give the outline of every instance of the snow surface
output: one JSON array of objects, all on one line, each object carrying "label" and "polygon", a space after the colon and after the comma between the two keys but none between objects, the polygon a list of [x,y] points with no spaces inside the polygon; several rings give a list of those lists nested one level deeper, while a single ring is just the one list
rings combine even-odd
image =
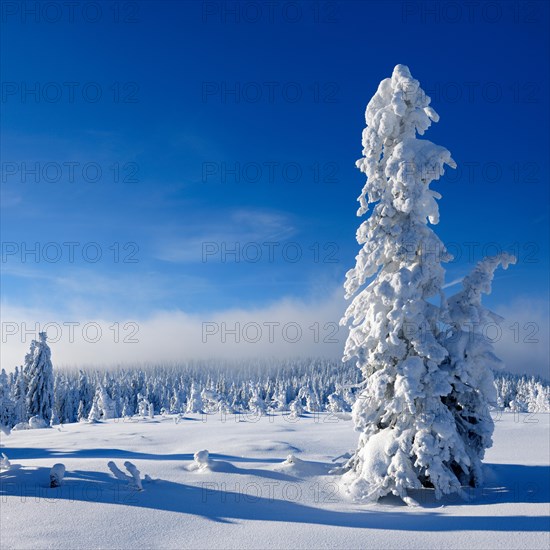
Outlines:
[{"label": "snow surface", "polygon": [[[550,414],[506,414],[495,417],[494,447],[488,450],[485,462],[486,488],[470,491],[471,500],[465,503],[454,494],[436,502],[429,490],[417,491],[413,496],[422,505],[409,508],[395,497],[386,497],[376,504],[353,503],[338,484],[339,476],[329,473],[344,460],[336,458],[356,447],[358,435],[346,418],[325,413],[303,417],[227,415],[225,423],[217,416],[188,415],[181,420],[174,416],[65,425],[41,430],[14,431],[9,437],[2,436],[2,452],[10,459],[11,469],[0,472],[0,545],[1,549],[58,548],[466,548],[548,548],[550,541]],[[127,474],[118,480],[107,465],[111,462],[141,471],[143,490],[138,492]],[[60,488],[49,488],[51,466],[62,461],[67,470]],[[196,453],[208,448],[208,468],[191,469]]]}]

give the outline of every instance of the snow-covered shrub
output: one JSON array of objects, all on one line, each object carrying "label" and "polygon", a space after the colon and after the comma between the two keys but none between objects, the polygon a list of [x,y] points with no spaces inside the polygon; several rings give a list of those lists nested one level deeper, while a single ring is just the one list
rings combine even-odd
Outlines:
[{"label": "snow-covered shrub", "polygon": [[106,420],[111,419],[117,417],[116,408],[117,410],[116,403],[109,395],[105,387],[101,385],[97,388],[95,397],[94,402],[99,412],[99,419]]},{"label": "snow-covered shrub", "polygon": [[302,460],[297,458],[294,454],[289,454],[286,459],[281,463],[286,466],[303,464]]},{"label": "snow-covered shrub", "polygon": [[211,461],[209,457],[209,450],[203,450],[197,451],[194,455],[194,462],[190,469],[201,470],[206,470],[209,466]]},{"label": "snow-covered shrub", "polygon": [[50,425],[49,424],[42,416],[37,415],[30,417],[28,424],[30,429],[41,429],[46,428]]},{"label": "snow-covered shrub", "polygon": [[327,411],[334,413],[338,412],[342,412],[346,411],[346,405],[344,401],[341,396],[336,393],[332,393],[327,397],[328,401],[327,408],[326,406]]},{"label": "snow-covered shrub", "polygon": [[289,416],[292,418],[297,418],[303,416],[304,410],[300,398],[297,398],[291,402],[289,406],[290,414]]},{"label": "snow-covered shrub", "polygon": [[190,414],[197,413],[203,414],[203,404],[200,393],[194,383],[193,383],[191,387],[190,395],[187,404],[186,409],[186,413]]},{"label": "snow-covered shrub", "polygon": [[57,463],[51,468],[50,473],[50,488],[56,488],[61,486],[65,473],[65,466],[61,463]]}]

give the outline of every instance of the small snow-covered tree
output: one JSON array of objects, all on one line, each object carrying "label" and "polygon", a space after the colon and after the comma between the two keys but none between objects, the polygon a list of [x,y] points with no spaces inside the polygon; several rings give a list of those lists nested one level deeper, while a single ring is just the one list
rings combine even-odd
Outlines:
[{"label": "small snow-covered tree", "polygon": [[481,463],[486,449],[492,445],[492,436],[494,424],[490,414],[489,404],[496,405],[497,397],[493,371],[502,367],[502,362],[495,356],[492,343],[485,335],[485,329],[489,323],[499,323],[502,319],[481,305],[481,293],[490,294],[494,272],[501,264],[504,269],[516,261],[514,257],[505,253],[500,255],[486,258],[477,264],[471,274],[464,278],[462,290],[448,299],[448,321],[450,328],[444,344],[450,353],[442,368],[449,368],[451,392],[442,398],[442,402],[447,406],[454,416],[457,430],[463,441],[469,460],[465,465],[450,464],[462,485],[479,486],[483,480]]},{"label": "small snow-covered tree", "polygon": [[193,382],[191,388],[190,395],[187,404],[186,409],[186,413],[190,414],[195,413],[203,413],[203,404],[200,391],[197,388]]},{"label": "small snow-covered tree", "polygon": [[81,400],[80,400],[77,412],[77,421],[80,422],[84,421],[86,417],[85,412],[84,402]]},{"label": "small snow-covered tree", "polygon": [[104,420],[115,418],[119,415],[116,414],[116,405],[115,403],[108,394],[104,386],[100,384],[96,391],[95,402],[99,410],[100,418]]},{"label": "small snow-covered tree", "polygon": [[290,414],[289,416],[293,418],[297,418],[302,416],[304,411],[302,406],[301,399],[297,397],[297,398],[290,403],[289,408]]},{"label": "small snow-covered tree", "polygon": [[259,416],[266,414],[266,410],[267,408],[264,399],[262,398],[260,388],[256,384],[251,384],[251,395],[249,401],[249,410],[253,413]]},{"label": "small snow-covered tree", "polygon": [[327,398],[328,403],[326,407],[327,411],[334,413],[338,412],[342,412],[346,410],[345,403],[339,394],[335,392],[336,393],[329,394]]},{"label": "small snow-covered tree", "polygon": [[122,411],[121,413],[123,418],[129,417],[133,416],[133,413],[130,408],[129,403],[127,398],[125,398],[123,406]]},{"label": "small snow-covered tree", "polygon": [[15,414],[13,402],[10,395],[10,390],[8,381],[8,377],[4,369],[2,369],[0,375],[0,425],[5,427],[10,428],[15,424],[14,419]]},{"label": "small snow-covered tree", "polygon": [[94,397],[90,411],[88,415],[88,422],[90,423],[94,423],[99,422],[101,415],[97,400],[97,397]]},{"label": "small snow-covered tree", "polygon": [[180,395],[180,391],[174,387],[172,395],[170,399],[169,411],[172,413],[178,413],[182,412],[182,401]]},{"label": "small snow-covered tree", "polygon": [[53,368],[51,360],[51,351],[47,343],[47,336],[45,332],[40,332],[38,341],[34,340],[31,343],[30,352],[26,355],[24,373],[27,383],[26,404],[27,414],[30,416],[38,416],[49,422],[51,416],[54,403],[54,383]]},{"label": "small snow-covered tree", "polygon": [[58,425],[61,423],[59,418],[56,412],[55,408],[53,408],[49,422],[50,427],[53,427]]},{"label": "small snow-covered tree", "polygon": [[[430,105],[430,99],[404,65],[396,65],[391,78],[382,81],[366,109],[366,127],[363,133],[363,157],[356,164],[368,177],[359,199],[359,216],[365,215],[371,202],[375,204],[369,219],[361,224],[357,232],[357,239],[362,248],[356,258],[356,266],[346,274],[346,298],[353,298],[341,322],[350,327],[343,360],[355,358],[366,383],[352,409],[356,429],[361,432],[358,448],[348,463],[344,479],[351,493],[363,499],[374,499],[392,493],[410,503],[409,490],[424,487],[434,488],[436,499],[450,492],[462,492],[461,485],[465,479],[471,480],[472,452],[478,457],[481,448],[467,449],[469,439],[463,434],[455,407],[450,404],[450,395],[460,387],[457,381],[456,349],[449,353],[446,302],[443,295],[444,270],[441,263],[451,259],[443,244],[428,224],[438,224],[438,193],[430,189],[430,183],[443,175],[445,166],[456,167],[449,150],[419,138],[439,117]],[[485,394],[479,392],[478,411]],[[483,448],[489,442],[482,438],[479,445]]]},{"label": "small snow-covered tree", "polygon": [[25,422],[28,418],[26,404],[27,384],[22,366],[21,368],[16,366],[13,381],[12,392],[12,399],[14,406],[14,415],[13,424],[15,425],[21,422]]},{"label": "small snow-covered tree", "polygon": [[149,416],[149,410],[150,404],[149,400],[140,393],[139,392],[137,397],[138,401],[138,413],[141,417],[145,418]]}]

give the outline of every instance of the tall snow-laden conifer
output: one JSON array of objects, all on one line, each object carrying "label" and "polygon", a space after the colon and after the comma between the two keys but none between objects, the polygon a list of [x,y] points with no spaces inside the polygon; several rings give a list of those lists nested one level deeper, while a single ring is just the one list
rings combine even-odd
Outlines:
[{"label": "tall snow-laden conifer", "polygon": [[345,481],[353,495],[372,500],[392,492],[410,503],[410,490],[425,487],[434,488],[437,499],[450,492],[461,492],[464,485],[477,486],[482,482],[481,462],[485,449],[491,445],[493,425],[488,406],[496,397],[492,369],[500,364],[489,341],[482,334],[485,323],[500,320],[481,305],[481,293],[490,293],[494,271],[500,264],[505,268],[516,259],[508,254],[483,259],[463,281],[463,290],[446,301],[443,291],[444,272],[441,263],[452,259],[428,224],[438,224],[438,194],[428,186],[443,174],[445,165],[456,167],[449,151],[426,140],[417,139],[439,117],[429,105],[430,101],[405,66],[397,65],[391,78],[383,80],[366,109],[367,126],[363,133],[363,158],[356,163],[368,177],[360,197],[359,216],[365,214],[370,203],[375,203],[371,216],[358,229],[357,240],[363,246],[357,257],[356,267],[347,273],[346,298],[354,298],[341,322],[351,326],[343,360],[356,357],[366,383],[352,409],[356,427],[361,433],[358,448],[348,463]]},{"label": "tall snow-laden conifer", "polygon": [[363,133],[363,157],[356,164],[368,178],[359,198],[358,216],[365,215],[371,202],[375,204],[370,217],[357,230],[357,241],[363,246],[356,259],[356,266],[347,273],[345,286],[347,299],[354,297],[341,322],[351,326],[344,353],[344,361],[356,357],[366,383],[353,408],[356,429],[361,432],[358,448],[348,463],[345,479],[351,493],[361,498],[374,499],[392,493],[410,502],[410,489],[433,486],[437,498],[451,492],[461,492],[462,472],[470,472],[471,458],[467,443],[457,428],[455,413],[444,400],[453,392],[449,355],[445,343],[449,327],[441,322],[447,312],[443,292],[444,272],[441,263],[452,259],[430,226],[439,222],[438,193],[430,189],[430,183],[443,175],[445,166],[456,167],[448,149],[419,138],[439,116],[430,106],[430,99],[404,65],[397,65],[391,78],[384,79],[366,109],[366,127]]},{"label": "tall snow-laden conifer", "polygon": [[30,350],[25,359],[24,374],[27,386],[26,401],[26,411],[29,417],[38,416],[49,422],[51,416],[54,403],[54,381],[53,368],[51,360],[51,351],[46,341],[47,337],[46,332],[40,332],[38,341],[32,340]]}]

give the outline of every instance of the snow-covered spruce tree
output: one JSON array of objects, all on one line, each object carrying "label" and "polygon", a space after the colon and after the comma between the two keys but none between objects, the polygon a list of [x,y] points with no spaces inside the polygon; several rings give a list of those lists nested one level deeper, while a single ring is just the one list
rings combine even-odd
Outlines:
[{"label": "snow-covered spruce tree", "polygon": [[26,422],[28,418],[26,407],[26,401],[27,385],[23,369],[16,366],[15,369],[15,373],[13,379],[12,394],[12,398],[14,405],[14,415],[13,424],[15,425],[21,422]]},{"label": "snow-covered spruce tree", "polygon": [[8,376],[3,368],[0,373],[0,425],[9,428],[13,427],[14,423],[15,410],[14,403],[10,395],[10,390],[8,380]]},{"label": "snow-covered spruce tree", "polygon": [[33,340],[31,343],[30,352],[26,355],[25,360],[24,374],[27,386],[26,401],[26,406],[28,417],[39,416],[44,420],[49,422],[51,417],[54,400],[54,381],[53,368],[51,360],[51,351],[46,341],[47,337],[46,332],[39,332],[39,341]]},{"label": "snow-covered spruce tree", "polygon": [[87,419],[89,423],[96,423],[100,421],[100,417],[101,415],[97,400],[97,397],[94,397],[93,399],[91,408]]},{"label": "snow-covered spruce tree", "polygon": [[486,449],[492,445],[492,436],[494,425],[489,409],[489,404],[496,405],[497,397],[493,371],[503,367],[502,362],[495,355],[492,343],[484,334],[484,330],[490,323],[499,323],[502,319],[481,305],[481,293],[490,294],[494,272],[501,265],[505,269],[516,261],[514,256],[505,253],[492,257],[488,257],[479,262],[468,276],[462,281],[463,289],[448,299],[447,322],[450,326],[444,345],[450,354],[442,367],[449,370],[452,391],[447,395],[442,397],[443,402],[453,414],[457,430],[463,441],[470,461],[467,469],[459,468],[457,464],[452,463],[453,470],[462,485],[479,486],[482,482],[482,460]]},{"label": "snow-covered spruce tree", "polygon": [[109,395],[104,385],[101,384],[96,388],[95,399],[100,414],[100,418],[103,420],[111,419],[119,417],[117,410],[116,403]]},{"label": "snow-covered spruce tree", "polygon": [[344,480],[353,496],[371,500],[392,493],[411,503],[409,490],[433,486],[437,498],[452,492],[461,492],[461,481],[455,473],[459,470],[467,473],[471,465],[470,455],[458,430],[453,412],[443,399],[451,393],[450,372],[441,366],[449,356],[443,344],[447,330],[441,327],[441,307],[432,303],[439,297],[444,308],[442,289],[445,273],[440,263],[451,259],[444,246],[428,224],[437,224],[439,216],[437,201],[440,195],[429,188],[430,183],[443,175],[445,165],[456,166],[448,150],[429,141],[418,139],[439,117],[429,105],[431,101],[404,65],[396,65],[391,78],[382,81],[366,109],[366,127],[363,133],[363,157],[356,164],[368,177],[359,199],[359,217],[367,212],[369,203],[375,203],[371,217],[358,228],[357,239],[362,246],[355,267],[346,274],[346,298],[353,298],[340,323],[351,324],[344,354],[344,361],[356,357],[366,383],[353,408],[354,427],[361,432],[358,448],[348,463]]},{"label": "snow-covered spruce tree", "polygon": [[190,394],[186,407],[186,413],[189,414],[198,413],[203,414],[203,404],[200,392],[197,388],[193,382],[192,384]]}]

